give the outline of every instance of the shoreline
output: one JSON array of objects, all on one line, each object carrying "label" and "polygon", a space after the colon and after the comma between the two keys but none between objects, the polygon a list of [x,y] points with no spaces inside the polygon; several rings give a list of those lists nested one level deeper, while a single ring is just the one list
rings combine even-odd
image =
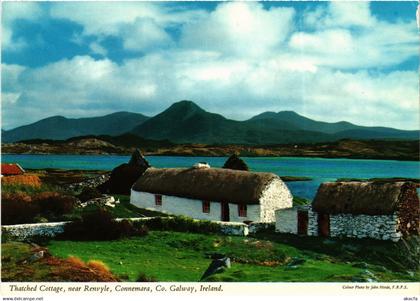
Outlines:
[{"label": "shoreline", "polygon": [[[334,159],[359,160],[396,161],[403,162],[420,162],[420,157],[416,160],[413,158],[398,158],[385,156],[383,157],[355,156],[311,156],[305,155],[299,156],[295,154],[285,155],[276,155],[241,155],[240,158],[294,158],[298,159],[302,158],[311,159],[323,159],[334,160]],[[6,152],[2,152],[1,155],[23,155],[28,156],[35,155],[33,156],[42,155],[69,156],[120,156],[122,157],[131,156],[132,153],[129,152],[125,153],[100,153],[102,152],[94,153],[35,153],[22,153]],[[143,154],[144,156],[163,157],[194,157],[213,158],[211,157],[220,158],[228,158],[231,154],[216,155],[196,154],[175,153],[171,154],[153,153],[145,152]]]},{"label": "shoreline", "polygon": [[247,145],[225,144],[221,145],[189,144],[153,145],[132,141],[113,143],[90,137],[79,137],[71,140],[61,141],[47,141],[7,143],[2,144],[2,154],[19,155],[105,155],[130,156],[137,148],[146,156],[167,156],[190,157],[228,157],[235,153],[238,157],[251,158],[264,157],[303,158],[344,159],[373,160],[420,161],[420,141],[414,140],[399,141],[395,140],[341,140],[333,142],[310,144],[288,144],[266,145]]}]

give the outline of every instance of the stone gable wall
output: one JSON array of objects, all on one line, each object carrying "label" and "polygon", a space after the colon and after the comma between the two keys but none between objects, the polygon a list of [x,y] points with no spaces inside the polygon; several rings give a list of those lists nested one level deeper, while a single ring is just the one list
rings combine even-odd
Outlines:
[{"label": "stone gable wall", "polygon": [[262,222],[271,223],[276,221],[275,212],[276,210],[286,208],[291,208],[293,205],[293,198],[291,193],[287,186],[280,180],[273,180],[267,187],[262,194],[260,200],[261,207],[260,208],[260,217],[259,221]]},{"label": "stone gable wall", "polygon": [[372,238],[382,240],[390,240],[397,241],[403,236],[398,230],[398,218],[397,214],[387,215],[367,215],[337,214],[334,215],[330,215],[330,235],[333,237],[338,237],[342,236],[358,238]]}]

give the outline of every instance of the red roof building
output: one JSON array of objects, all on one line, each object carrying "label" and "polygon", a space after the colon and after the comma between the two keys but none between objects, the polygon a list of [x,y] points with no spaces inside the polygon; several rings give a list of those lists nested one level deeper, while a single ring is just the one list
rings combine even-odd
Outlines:
[{"label": "red roof building", "polygon": [[25,173],[25,171],[19,164],[15,163],[2,163],[1,166],[1,175],[5,176],[16,175],[21,175]]}]

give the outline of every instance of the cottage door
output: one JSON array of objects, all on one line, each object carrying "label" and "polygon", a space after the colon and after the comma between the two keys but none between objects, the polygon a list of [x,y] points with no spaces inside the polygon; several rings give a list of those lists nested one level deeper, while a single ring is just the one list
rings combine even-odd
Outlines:
[{"label": "cottage door", "polygon": [[330,233],[330,221],[329,214],[318,214],[318,235],[324,237],[328,237]]},{"label": "cottage door", "polygon": [[298,219],[298,223],[297,227],[298,235],[307,235],[308,229],[308,212],[304,211],[298,211],[297,214]]},{"label": "cottage door", "polygon": [[230,221],[229,204],[230,203],[225,202],[221,202],[221,220],[224,221]]}]

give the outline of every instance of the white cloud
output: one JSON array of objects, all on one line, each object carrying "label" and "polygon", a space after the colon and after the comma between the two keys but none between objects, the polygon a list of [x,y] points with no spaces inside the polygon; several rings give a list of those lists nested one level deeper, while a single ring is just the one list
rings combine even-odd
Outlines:
[{"label": "white cloud", "polygon": [[[96,42],[92,42],[89,46],[90,50],[91,48],[92,53],[102,55],[100,56],[106,57],[108,52],[106,48],[103,47],[100,43]],[[77,41],[76,39],[75,41]]]},{"label": "white cloud", "polygon": [[394,23],[379,20],[371,14],[368,2],[330,2],[327,7],[319,8],[313,11],[307,11],[304,16],[305,23],[311,30],[296,32],[290,37],[289,44],[292,51],[311,61],[318,66],[326,66],[338,69],[357,69],[389,67],[401,63],[414,56],[418,56],[418,35],[415,20],[409,21],[398,21]]},{"label": "white cloud", "polygon": [[77,23],[83,26],[83,34],[96,36],[101,38],[109,36],[114,36],[122,38],[124,48],[128,50],[137,50],[146,51],[152,48],[170,44],[172,39],[169,34],[166,33],[165,28],[169,26],[179,25],[187,20],[193,20],[200,17],[204,11],[198,10],[176,11],[167,6],[158,2],[119,2],[118,4],[111,2],[100,3],[96,2],[72,2],[68,3],[60,2],[53,5],[50,12],[52,17],[66,19]]},{"label": "white cloud", "polygon": [[264,9],[261,3],[230,2],[219,5],[216,10],[194,22],[189,23],[184,26],[181,44],[187,48],[203,49],[220,51],[226,54],[239,56],[250,55],[252,56],[265,55],[272,51],[282,43],[290,32],[293,26],[293,17],[295,12],[293,8],[273,8],[269,10]]},{"label": "white cloud", "polygon": [[123,26],[121,31],[121,35],[123,39],[123,45],[125,49],[132,50],[141,50],[146,51],[154,47],[158,47],[167,46],[171,44],[172,40],[170,36],[166,32],[163,27],[158,25],[153,19],[147,18],[138,18],[131,24]]},{"label": "white cloud", "polygon": [[376,19],[370,12],[369,2],[363,1],[353,2],[337,1],[333,1],[329,3],[327,8],[322,7],[315,10],[307,12],[304,19],[306,24],[317,28],[334,27],[341,26],[345,27],[356,26],[369,27],[375,25]]},{"label": "white cloud", "polygon": [[36,20],[40,18],[43,14],[42,10],[37,3],[33,2],[3,2],[2,5],[2,49],[10,51],[16,51],[21,49],[26,46],[26,42],[22,39],[16,39],[13,35],[13,31],[12,27],[15,21],[20,19],[23,20]]}]

